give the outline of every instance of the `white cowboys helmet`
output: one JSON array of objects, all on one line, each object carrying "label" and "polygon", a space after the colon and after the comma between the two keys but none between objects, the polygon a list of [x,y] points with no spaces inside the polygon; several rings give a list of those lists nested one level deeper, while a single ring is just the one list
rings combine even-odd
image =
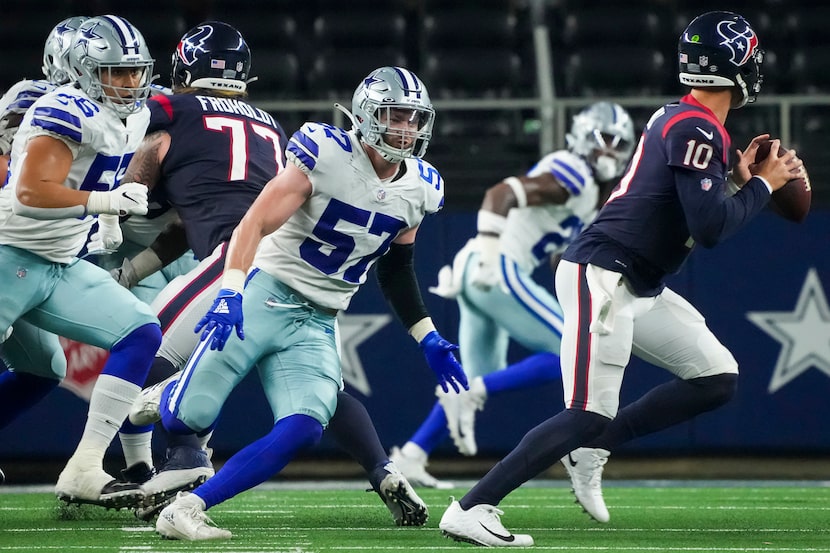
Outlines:
[{"label": "white cowboys helmet", "polygon": [[71,43],[77,30],[83,22],[90,18],[84,16],[75,16],[63,20],[55,26],[49,34],[44,47],[42,71],[48,81],[59,86],[70,82],[71,78],[68,65],[68,57]]},{"label": "white cowboys helmet", "polygon": [[[379,68],[370,73],[356,88],[352,101],[352,114],[361,139],[377,151],[386,161],[397,162],[410,157],[422,157],[425,153],[432,135],[435,114],[425,85],[413,72],[405,68],[388,66]],[[389,129],[386,123],[391,120],[391,111],[396,109],[411,112],[410,119],[417,120],[417,131],[413,132]],[[388,142],[414,133],[414,139],[408,147],[396,147]]]},{"label": "white cowboys helmet", "polygon": [[574,116],[570,131],[566,137],[569,150],[585,159],[593,169],[595,180],[602,182],[606,182],[621,176],[625,170],[634,149],[634,130],[631,118],[627,111],[618,104],[604,101],[592,104]]},{"label": "white cowboys helmet", "polygon": [[[69,66],[77,85],[91,97],[112,109],[123,119],[141,109],[149,95],[154,61],[150,54],[144,38],[140,32],[124,18],[112,14],[92,18],[84,22],[77,31],[71,45],[69,56]],[[102,77],[117,68],[135,68],[141,72],[139,86],[134,88],[116,87],[103,84]]]}]

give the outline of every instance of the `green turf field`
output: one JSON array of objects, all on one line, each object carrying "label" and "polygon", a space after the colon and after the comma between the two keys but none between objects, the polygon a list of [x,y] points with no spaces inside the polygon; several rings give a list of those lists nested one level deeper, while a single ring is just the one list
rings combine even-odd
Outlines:
[{"label": "green turf field", "polygon": [[[61,507],[53,495],[40,489],[39,493],[0,493],[0,552],[89,552],[148,553],[180,551],[238,553],[378,552],[423,551],[437,552],[471,550],[473,546],[443,539],[437,526],[450,494],[461,495],[467,488],[452,491],[418,490],[430,507],[430,520],[425,528],[397,528],[376,495],[361,491],[355,484],[325,486],[321,489],[305,489],[302,485],[274,486],[249,492],[209,510],[216,524],[235,533],[233,540],[191,543],[161,540],[152,527],[137,520],[127,511],[114,512],[92,507]],[[606,526],[591,521],[573,502],[569,489],[562,487],[524,487],[511,494],[502,504],[504,525],[515,532],[530,533],[537,543],[532,549],[541,551],[710,552],[830,552],[830,489],[823,483],[797,482],[792,484],[714,483],[689,483],[677,486],[659,482],[652,485],[606,484],[605,495],[612,519]]]}]

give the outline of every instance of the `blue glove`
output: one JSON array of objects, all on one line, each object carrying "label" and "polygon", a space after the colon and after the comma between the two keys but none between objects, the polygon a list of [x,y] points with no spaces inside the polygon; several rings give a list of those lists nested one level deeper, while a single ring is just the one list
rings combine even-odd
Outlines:
[{"label": "blue glove", "polygon": [[204,317],[199,322],[193,331],[197,333],[202,330],[201,341],[205,340],[211,335],[211,349],[222,350],[232,330],[236,327],[236,333],[240,340],[244,340],[242,301],[242,294],[233,290],[223,288],[219,292],[213,304]]},{"label": "blue glove", "polygon": [[468,380],[462,368],[452,352],[458,350],[458,346],[450,343],[440,336],[434,329],[424,337],[419,346],[423,351],[429,365],[435,374],[444,392],[448,392],[448,384],[454,389],[456,393],[460,392],[459,383],[465,390],[469,390]]}]

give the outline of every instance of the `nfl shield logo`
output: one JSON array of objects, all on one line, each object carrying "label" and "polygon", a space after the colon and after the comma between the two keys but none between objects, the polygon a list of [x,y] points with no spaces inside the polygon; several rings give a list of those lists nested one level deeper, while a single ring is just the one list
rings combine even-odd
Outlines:
[{"label": "nfl shield logo", "polygon": [[699,59],[699,64],[703,67],[707,66],[708,64],[708,56],[700,56]]},{"label": "nfl shield logo", "polygon": [[703,178],[700,182],[702,190],[707,191],[711,190],[712,184],[713,184],[711,179],[707,178]]},{"label": "nfl shield logo", "polygon": [[26,277],[27,275],[27,269],[22,267],[18,267],[16,272],[16,276],[21,279]]}]

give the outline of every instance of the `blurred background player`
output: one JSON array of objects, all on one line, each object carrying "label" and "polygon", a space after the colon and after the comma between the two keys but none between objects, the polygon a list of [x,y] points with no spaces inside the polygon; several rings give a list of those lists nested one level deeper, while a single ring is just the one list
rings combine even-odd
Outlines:
[{"label": "blurred background player", "polygon": [[[44,366],[28,366],[27,355],[35,350],[55,359],[64,356],[57,334],[111,351],[109,358],[93,390],[83,437],[57,481],[56,496],[67,501],[121,507],[143,497],[141,487],[117,482],[103,470],[103,456],[143,382],[161,338],[158,322],[147,306],[113,283],[107,272],[76,256],[85,244],[96,214],[109,214],[116,225],[118,215],[147,213],[147,188],[139,183],[125,183],[116,188],[118,176],[142,137],[148,114],[144,107],[154,64],[140,31],[118,16],[101,16],[82,22],[69,46],[68,67],[76,84],[60,87],[38,99],[26,113],[12,144],[9,184],[0,192],[0,283],[8,295],[0,308],[0,327],[6,328],[19,319],[31,324],[36,333],[16,332],[3,345],[4,354],[14,369],[6,372],[0,384],[0,397],[40,394],[42,382],[22,382],[19,375],[29,370],[37,376],[60,380],[64,374],[54,374],[56,367],[65,371],[65,362]],[[20,401],[20,410],[30,406]]]},{"label": "blurred background player", "polygon": [[[532,536],[511,534],[500,522],[497,506],[506,495],[582,445],[607,452],[631,440],[675,425],[727,403],[735,393],[738,377],[738,362],[708,328],[702,315],[687,301],[664,285],[666,276],[679,271],[696,242],[709,249],[740,230],[768,204],[771,193],[804,170],[792,149],[779,159],[775,140],[768,158],[758,165],[753,162],[759,143],[770,135],[756,136],[743,153],[738,149],[732,175],[740,190],[733,195],[726,194],[731,141],[724,124],[730,111],[755,100],[760,90],[763,55],[757,34],[742,16],[729,12],[710,12],[695,18],[681,34],[678,45],[680,82],[692,89],[688,95],[657,110],[645,127],[629,169],[593,221],[566,250],[556,272],[556,292],[563,308],[562,375],[566,409],[534,428],[459,501],[452,501],[438,527],[452,539],[493,546],[532,546]],[[619,395],[625,369],[632,354],[672,373],[676,378],[657,386],[636,401],[619,410]]]},{"label": "blurred background player", "polygon": [[[24,114],[38,98],[60,86],[71,82],[71,77],[68,66],[68,55],[71,42],[77,29],[89,17],[83,16],[74,16],[61,21],[50,31],[44,46],[42,71],[46,79],[22,80],[10,87],[0,99],[0,160],[0,164],[6,166],[11,149],[12,140],[20,125]],[[5,176],[0,182],[0,187],[6,181]]]},{"label": "blurred background player", "polygon": [[[60,86],[70,82],[70,73],[68,69],[68,57],[70,45],[76,31],[82,22],[89,19],[83,15],[62,20],[50,31],[44,46],[42,70],[47,80],[21,80],[10,88],[0,99],[0,163],[3,169],[3,178],[0,189],[6,180],[9,158],[14,137],[25,114],[38,98]],[[16,359],[16,363],[27,363],[34,367],[52,367],[48,374],[41,376],[25,373],[15,374],[11,372],[0,374],[0,383],[7,379],[16,381],[16,385],[5,388],[9,396],[8,401],[0,403],[0,429],[10,423],[12,419],[36,403],[58,385],[66,370],[66,360],[61,356],[54,356],[52,351],[35,349],[28,353],[27,359]],[[17,324],[19,333],[36,334],[39,330],[25,327],[29,324],[20,320]],[[10,336],[10,328],[0,335],[0,343]],[[4,352],[2,356],[4,364],[7,356]],[[15,391],[14,387],[20,387],[19,392]]]},{"label": "blurred background player", "polygon": [[[413,436],[402,448],[393,447],[390,457],[413,484],[427,487],[450,488],[452,484],[440,481],[426,471],[427,457],[449,434],[461,454],[471,456],[477,453],[474,424],[476,411],[483,409],[487,397],[512,390],[531,388],[559,378],[559,350],[562,328],[561,308],[553,295],[532,279],[532,272],[542,264],[557,257],[595,215],[597,210],[625,169],[634,148],[633,122],[624,108],[609,102],[598,102],[587,107],[575,116],[567,139],[569,148],[546,155],[523,176],[506,178],[487,191],[478,215],[478,235],[456,254],[453,265],[442,268],[434,293],[457,301],[460,312],[459,336],[460,356],[470,380],[470,390],[455,394],[436,389],[437,400],[430,414]],[[506,366],[510,338],[535,354],[515,364]]]},{"label": "blurred background player", "polygon": [[[202,433],[212,428],[228,394],[255,365],[276,421],[271,432],[231,457],[215,475],[191,494],[183,493],[160,513],[155,528],[164,537],[192,540],[230,538],[231,532],[210,526],[204,511],[274,476],[300,451],[317,444],[335,409],[342,384],[335,314],[346,307],[376,260],[382,290],[444,385],[465,386],[467,381],[453,354],[454,347],[439,336],[423,304],[414,273],[412,254],[416,233],[425,215],[438,211],[443,205],[443,183],[437,171],[421,158],[430,140],[434,114],[426,87],[414,73],[401,67],[383,67],[371,72],[356,88],[352,102],[352,132],[319,123],[306,123],[292,137],[286,151],[289,164],[268,183],[235,230],[228,248],[222,287],[211,309],[198,325],[202,338],[179,379],[166,387],[162,396],[162,419],[167,431],[185,434]],[[426,507],[397,470],[389,470],[380,491],[400,508],[399,525],[424,524],[427,514]],[[243,333],[243,304],[246,323]]]}]

